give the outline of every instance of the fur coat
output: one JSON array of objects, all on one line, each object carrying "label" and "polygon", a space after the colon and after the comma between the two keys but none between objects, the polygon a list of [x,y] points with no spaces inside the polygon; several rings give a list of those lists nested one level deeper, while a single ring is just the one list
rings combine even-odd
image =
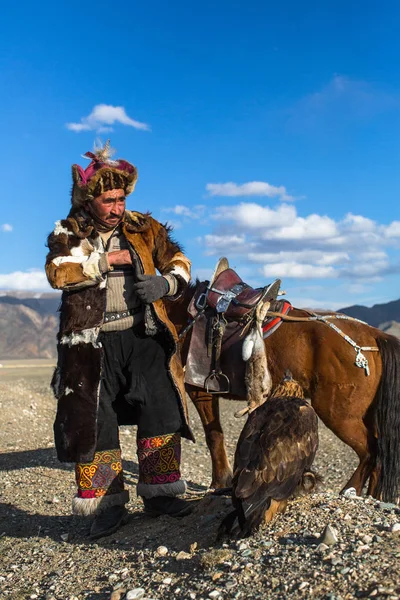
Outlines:
[{"label": "fur coat", "polygon": [[[60,327],[58,337],[58,362],[52,381],[52,385],[58,404],[54,428],[57,453],[60,461],[88,463],[92,461],[96,447],[96,429],[99,387],[102,364],[102,349],[97,339],[104,318],[106,299],[107,273],[102,274],[98,267],[100,254],[104,252],[102,241],[91,219],[84,211],[70,214],[67,219],[57,222],[54,231],[49,235],[48,242],[49,251],[46,260],[46,274],[52,287],[63,291],[60,310]],[[162,275],[173,274],[179,282],[178,294],[174,298],[160,299],[145,308],[145,326],[148,334],[162,331],[168,360],[168,371],[177,393],[185,420],[184,436],[193,439],[188,423],[183,370],[179,354],[177,334],[173,323],[169,320],[164,303],[176,299],[182,293],[190,278],[190,262],[171,238],[167,229],[148,214],[126,211],[122,225],[123,232],[138,260],[144,275],[155,275],[157,269]],[[119,425],[132,423],[122,409],[118,414]]]}]

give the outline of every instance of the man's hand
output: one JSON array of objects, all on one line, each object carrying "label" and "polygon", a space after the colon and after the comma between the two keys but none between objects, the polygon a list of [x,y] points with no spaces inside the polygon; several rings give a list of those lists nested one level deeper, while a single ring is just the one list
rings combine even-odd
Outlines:
[{"label": "man's hand", "polygon": [[149,275],[137,274],[138,281],[133,286],[136,294],[143,303],[148,304],[152,303],[166,295],[169,290],[169,283],[164,277],[155,275]]},{"label": "man's hand", "polygon": [[120,251],[109,252],[107,257],[110,266],[119,265],[127,265],[132,264],[132,259],[129,250],[118,250]]}]

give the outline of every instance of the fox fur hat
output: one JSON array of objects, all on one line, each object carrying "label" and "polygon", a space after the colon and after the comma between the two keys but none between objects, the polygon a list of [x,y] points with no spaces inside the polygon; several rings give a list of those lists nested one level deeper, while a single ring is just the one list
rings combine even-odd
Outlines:
[{"label": "fox fur hat", "polygon": [[110,147],[110,140],[108,140],[104,146],[95,146],[94,152],[86,152],[84,157],[92,160],[86,170],[76,164],[72,165],[72,174],[73,182],[71,198],[72,205],[72,209],[79,209],[87,202],[92,200],[107,191],[122,188],[127,196],[134,190],[138,175],[136,167],[130,163],[123,159],[115,160],[111,160],[111,157],[114,152]]}]

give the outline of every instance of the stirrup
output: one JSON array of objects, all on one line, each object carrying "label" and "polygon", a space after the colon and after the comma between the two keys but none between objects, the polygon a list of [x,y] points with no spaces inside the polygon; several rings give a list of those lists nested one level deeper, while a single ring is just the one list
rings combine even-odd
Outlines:
[{"label": "stirrup", "polygon": [[[217,372],[218,371],[213,370],[207,377],[204,382],[204,386],[207,393],[214,394],[224,394],[229,393],[230,389],[230,381],[228,377],[221,371]],[[220,382],[219,378],[223,378],[225,380],[226,388],[227,389],[211,390],[209,388],[209,384],[216,380],[219,384]]]}]

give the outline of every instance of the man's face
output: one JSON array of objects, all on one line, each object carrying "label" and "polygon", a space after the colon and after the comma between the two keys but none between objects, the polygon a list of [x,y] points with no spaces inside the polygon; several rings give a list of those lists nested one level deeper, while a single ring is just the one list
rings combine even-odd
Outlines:
[{"label": "man's face", "polygon": [[125,194],[123,189],[114,189],[105,192],[91,201],[88,206],[89,210],[102,221],[110,225],[117,225],[122,218],[125,210],[125,205],[126,201]]}]

